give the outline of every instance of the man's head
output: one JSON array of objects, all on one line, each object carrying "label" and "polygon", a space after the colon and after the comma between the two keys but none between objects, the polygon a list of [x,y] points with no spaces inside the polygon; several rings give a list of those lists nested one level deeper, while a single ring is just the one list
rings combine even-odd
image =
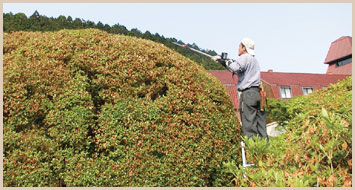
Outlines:
[{"label": "man's head", "polygon": [[253,56],[255,56],[254,47],[254,41],[248,38],[243,38],[239,46],[238,52],[239,50],[239,56],[243,54],[247,53]]}]

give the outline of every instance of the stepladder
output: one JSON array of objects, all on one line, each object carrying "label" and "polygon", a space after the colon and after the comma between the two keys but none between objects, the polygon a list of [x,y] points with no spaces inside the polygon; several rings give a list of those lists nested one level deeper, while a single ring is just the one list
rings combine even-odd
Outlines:
[{"label": "stepladder", "polygon": [[[243,168],[250,167],[248,166],[253,166],[256,164],[248,164],[246,159],[245,148],[245,144],[242,140],[241,142],[241,146],[242,156],[242,164]],[[243,177],[246,177],[245,173],[244,175],[243,173]]]}]

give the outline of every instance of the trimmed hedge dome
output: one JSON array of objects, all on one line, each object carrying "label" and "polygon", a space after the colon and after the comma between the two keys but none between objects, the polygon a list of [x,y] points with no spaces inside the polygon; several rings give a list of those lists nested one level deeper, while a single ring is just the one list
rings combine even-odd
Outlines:
[{"label": "trimmed hedge dome", "polygon": [[190,60],[162,45],[154,42],[121,35],[115,35],[94,29],[83,30],[63,30],[56,32],[17,32],[4,34],[3,60],[4,82],[4,179],[4,186],[196,186],[231,186],[231,176],[223,172],[222,163],[231,159],[239,159],[239,141],[240,131],[230,99],[222,84],[200,66]]}]

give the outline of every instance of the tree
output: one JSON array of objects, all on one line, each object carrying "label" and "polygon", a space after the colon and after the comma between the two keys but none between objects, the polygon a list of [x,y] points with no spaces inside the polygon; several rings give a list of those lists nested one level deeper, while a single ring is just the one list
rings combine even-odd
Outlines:
[{"label": "tree", "polygon": [[30,16],[30,19],[39,19],[40,15],[37,10]]},{"label": "tree", "polygon": [[154,40],[152,38],[152,34],[148,31],[146,31],[143,35],[142,37],[145,39],[147,39]]},{"label": "tree", "polygon": [[100,30],[104,30],[104,26],[102,22],[99,21],[96,25],[96,27],[94,27]]},{"label": "tree", "polygon": [[103,30],[107,32],[109,32],[111,29],[111,27],[107,24],[105,24]]},{"label": "tree", "polygon": [[131,29],[132,30],[128,33],[132,36],[141,37],[142,35],[141,31],[136,28],[135,28]]},{"label": "tree", "polygon": [[87,28],[94,28],[95,27],[95,23],[91,21],[86,21],[84,25],[86,29]]},{"label": "tree", "polygon": [[71,16],[68,16],[67,18],[67,22],[70,23],[74,22],[73,21]]},{"label": "tree", "polygon": [[77,29],[82,28],[83,28],[83,23],[81,19],[77,18],[73,21],[73,28]]},{"label": "tree", "polygon": [[127,35],[128,33],[128,31],[126,27],[118,24],[114,24],[116,25],[113,25],[111,29],[112,33],[121,34]]},{"label": "tree", "polygon": [[40,16],[37,10],[29,17],[30,30],[39,30],[40,26]]},{"label": "tree", "polygon": [[27,17],[24,13],[18,13],[14,15],[11,13],[6,13],[8,14],[3,14],[3,21],[4,21],[3,25],[4,29],[3,27],[4,32],[17,31],[24,30],[28,30],[29,28],[29,23]]}]

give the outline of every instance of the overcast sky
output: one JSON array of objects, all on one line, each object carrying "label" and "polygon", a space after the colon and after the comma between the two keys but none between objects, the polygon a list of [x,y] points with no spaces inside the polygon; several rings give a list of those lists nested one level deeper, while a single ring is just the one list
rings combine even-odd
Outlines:
[{"label": "overcast sky", "polygon": [[126,26],[129,30],[135,27],[142,32],[148,31],[168,37],[173,37],[186,43],[195,43],[202,49],[214,50],[218,53],[227,52],[230,58],[237,59],[238,44],[243,37],[248,37],[254,40],[256,56],[263,72],[271,69],[275,72],[320,73],[326,73],[327,67],[324,62],[331,43],[342,36],[352,36],[352,3],[243,3],[58,3],[3,3],[3,13],[24,13],[29,17],[37,10],[40,15],[56,18],[61,15],[97,22],[110,25],[118,24]]}]

